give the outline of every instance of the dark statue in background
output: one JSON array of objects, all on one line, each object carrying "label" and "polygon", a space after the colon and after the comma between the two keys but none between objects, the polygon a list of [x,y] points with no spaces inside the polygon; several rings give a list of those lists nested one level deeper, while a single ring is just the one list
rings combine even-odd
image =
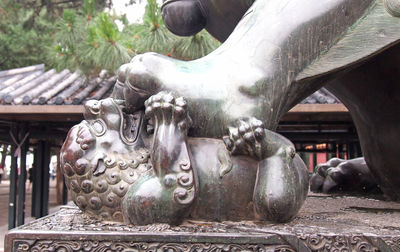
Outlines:
[{"label": "dark statue in background", "polygon": [[381,194],[380,190],[375,177],[371,172],[367,166],[364,157],[346,160],[338,158],[331,158],[328,162],[316,165],[316,171],[312,176],[310,180],[310,190],[314,192],[332,193],[359,194]]},{"label": "dark statue in background", "polygon": [[[74,201],[82,210],[107,220],[122,220],[135,224],[164,223],[177,224],[184,218],[211,220],[249,220],[256,219],[284,222],[294,218],[304,201],[308,190],[307,172],[290,141],[273,132],[282,116],[293,106],[326,83],[339,96],[351,112],[357,127],[366,159],[384,191],[395,198],[400,196],[400,171],[392,165],[399,163],[399,156],[393,155],[399,148],[399,99],[400,87],[394,77],[399,67],[400,47],[394,45],[400,40],[400,23],[397,0],[387,0],[385,4],[377,0],[258,0],[254,1],[237,0],[237,6],[226,0],[176,0],[164,2],[163,14],[168,28],[182,35],[189,35],[204,27],[220,40],[227,40],[216,51],[198,60],[185,62],[152,53],[137,56],[120,68],[112,97],[101,101],[91,101],[86,104],[86,120],[71,129],[62,149],[61,158],[66,180]],[[385,85],[375,85],[385,75]],[[381,62],[393,63],[389,68]]]}]

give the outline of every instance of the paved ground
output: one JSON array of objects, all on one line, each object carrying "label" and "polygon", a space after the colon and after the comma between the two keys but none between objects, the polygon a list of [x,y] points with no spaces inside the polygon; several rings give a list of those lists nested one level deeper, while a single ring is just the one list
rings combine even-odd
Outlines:
[{"label": "paved ground", "polygon": [[[4,245],[4,238],[5,234],[8,230],[8,215],[9,185],[9,181],[7,180],[2,182],[0,185],[0,252],[3,251]],[[55,184],[56,184],[55,180],[50,180],[49,200],[50,198],[49,207],[49,212],[51,213],[57,211],[59,208],[56,203],[56,197]],[[27,189],[25,207],[26,207],[25,212],[25,223],[26,223],[34,219],[30,216],[31,210],[31,195],[32,189],[28,190],[29,186],[28,182],[26,186]]]}]

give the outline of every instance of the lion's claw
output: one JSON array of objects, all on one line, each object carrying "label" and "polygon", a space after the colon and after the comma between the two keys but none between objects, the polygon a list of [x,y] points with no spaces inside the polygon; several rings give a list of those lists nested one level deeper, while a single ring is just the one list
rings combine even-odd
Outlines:
[{"label": "lion's claw", "polygon": [[145,113],[148,118],[151,118],[156,125],[165,124],[170,124],[175,123],[182,130],[186,130],[190,124],[191,121],[188,114],[187,108],[187,104],[186,100],[182,97],[178,97],[174,96],[171,92],[166,92],[164,91],[152,96],[147,100],[145,102]]},{"label": "lion's claw", "polygon": [[233,154],[241,154],[253,156],[261,158],[262,141],[264,137],[264,132],[263,123],[259,120],[255,118],[251,118],[247,120],[239,120],[237,123],[237,127],[229,127],[229,136],[225,136],[223,139],[228,150]]}]

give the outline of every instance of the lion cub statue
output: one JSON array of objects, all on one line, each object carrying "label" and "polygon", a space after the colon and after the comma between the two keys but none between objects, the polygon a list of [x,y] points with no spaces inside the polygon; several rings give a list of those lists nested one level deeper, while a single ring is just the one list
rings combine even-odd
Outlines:
[{"label": "lion cub statue", "polygon": [[75,203],[83,212],[105,220],[118,221],[138,225],[157,223],[179,224],[185,218],[215,221],[265,220],[275,222],[287,222],[296,216],[306,197],[308,190],[308,175],[305,164],[295,152],[293,144],[282,136],[263,128],[262,122],[254,118],[240,120],[226,131],[228,135],[221,139],[188,137],[191,121],[186,100],[169,92],[161,92],[147,99],[140,110],[127,112],[124,100],[109,98],[98,101],[88,101],[85,105],[85,120],[70,130],[61,151],[61,162],[67,186]]}]

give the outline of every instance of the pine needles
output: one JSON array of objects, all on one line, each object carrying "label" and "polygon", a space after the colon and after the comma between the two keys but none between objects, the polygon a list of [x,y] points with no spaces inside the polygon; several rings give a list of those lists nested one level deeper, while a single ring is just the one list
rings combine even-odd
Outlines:
[{"label": "pine needles", "polygon": [[[207,33],[203,31],[191,37],[179,37],[169,32],[163,23],[160,8],[155,0],[148,0],[142,22],[138,24],[127,24],[125,15],[121,17],[104,12],[98,7],[100,0],[82,0],[78,8],[65,8],[57,15],[53,15],[58,12],[53,9],[51,17],[45,8],[36,13],[34,8],[28,9],[22,9],[20,1],[0,0],[0,68],[6,69],[40,63],[46,63],[47,66],[58,70],[69,69],[73,71],[79,69],[87,75],[96,75],[103,69],[113,72],[121,65],[130,61],[133,56],[150,51],[185,60],[192,60],[206,55],[216,48],[220,44]],[[116,24],[116,19],[124,23],[123,31],[119,30]],[[33,4],[40,0],[32,0]],[[28,2],[23,2],[24,6],[28,5]]]},{"label": "pine needles", "polygon": [[195,35],[190,37],[180,38],[175,44],[173,50],[172,57],[184,60],[190,60],[199,58],[204,56],[208,54],[214,50],[219,46],[219,42],[213,38],[210,34],[203,30]]}]

